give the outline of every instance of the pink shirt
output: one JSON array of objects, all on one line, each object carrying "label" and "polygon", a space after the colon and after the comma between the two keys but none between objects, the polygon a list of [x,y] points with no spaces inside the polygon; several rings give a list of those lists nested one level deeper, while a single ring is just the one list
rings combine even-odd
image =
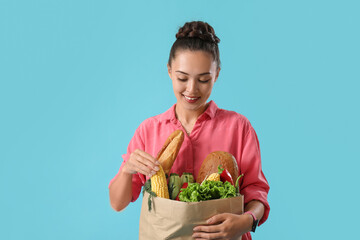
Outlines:
[{"label": "pink shirt", "polygon": [[[248,119],[239,113],[218,108],[214,101],[210,101],[208,108],[197,120],[190,135],[185,134],[184,140],[177,157],[172,167],[171,171],[180,175],[184,172],[190,172],[196,177],[203,161],[208,154],[214,151],[225,151],[230,153],[236,158],[239,168],[239,174],[244,174],[240,185],[241,193],[244,196],[245,204],[252,200],[260,200],[265,206],[265,212],[263,217],[260,222],[261,225],[267,218],[270,208],[267,200],[267,196],[269,189],[268,183],[262,171],[259,142],[256,134]],[[127,153],[122,156],[124,161],[119,170],[128,159],[131,152],[138,148],[150,154],[155,157],[170,134],[177,129],[181,129],[186,132],[175,116],[175,103],[172,107],[162,114],[149,118],[142,122],[136,131],[128,146]],[[132,202],[137,199],[143,185],[148,178],[144,174],[133,174],[132,197]]]}]

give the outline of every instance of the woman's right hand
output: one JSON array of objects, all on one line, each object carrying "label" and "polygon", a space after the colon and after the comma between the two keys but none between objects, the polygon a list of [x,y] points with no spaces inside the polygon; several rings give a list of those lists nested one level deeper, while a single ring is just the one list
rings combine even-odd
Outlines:
[{"label": "woman's right hand", "polygon": [[149,154],[141,150],[137,149],[135,151],[131,153],[129,158],[125,163],[123,170],[124,172],[132,174],[139,173],[143,174],[150,177],[156,173],[159,169],[159,167],[157,167],[161,164],[153,157]]}]

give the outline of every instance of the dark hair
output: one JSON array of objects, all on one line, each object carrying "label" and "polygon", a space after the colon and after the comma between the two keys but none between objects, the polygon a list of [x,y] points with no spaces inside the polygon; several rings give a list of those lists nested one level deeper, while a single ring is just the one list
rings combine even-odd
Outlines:
[{"label": "dark hair", "polygon": [[168,64],[171,66],[172,59],[174,59],[175,55],[178,50],[189,50],[194,51],[199,50],[207,52],[211,54],[218,67],[220,67],[220,60],[218,44],[220,40],[215,34],[214,30],[208,23],[200,21],[194,21],[190,22],[185,22],[184,26],[180,27],[176,36],[176,40],[173,44],[171,48]]}]

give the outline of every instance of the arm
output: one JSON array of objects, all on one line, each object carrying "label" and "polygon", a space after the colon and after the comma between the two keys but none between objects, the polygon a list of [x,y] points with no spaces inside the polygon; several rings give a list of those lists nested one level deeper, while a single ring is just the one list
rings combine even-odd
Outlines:
[{"label": "arm", "polygon": [[[249,124],[249,129],[244,138],[244,143],[242,147],[242,157],[239,166],[244,176],[242,180],[240,192],[244,196],[245,208],[244,206],[245,212],[249,211],[253,212],[257,219],[261,219],[259,225],[263,223],[268,217],[270,207],[267,201],[267,194],[269,190],[269,186],[265,177],[262,171],[259,144],[256,133],[253,128]],[[207,239],[220,238],[229,239],[234,237],[243,235],[251,230],[253,222],[252,216],[248,214],[239,215],[226,213],[216,215],[209,219],[207,223],[212,225],[208,226],[198,226],[194,228],[194,233],[193,237],[197,239]]]},{"label": "arm", "polygon": [[[242,214],[240,215],[228,213],[221,213],[223,214],[218,214],[207,220],[207,224],[212,224],[208,226],[203,225],[195,227],[193,236],[196,240],[207,239],[219,239],[217,238],[226,239],[231,239],[242,235],[250,231],[253,223],[253,219],[251,215],[247,214]],[[245,205],[245,212],[249,211],[253,212],[257,219],[261,219],[264,213],[264,205],[259,201],[254,200]]]},{"label": "arm", "polygon": [[[262,170],[260,152],[259,142],[255,131],[251,126],[247,135],[246,134],[245,143],[242,152],[243,153],[242,158],[240,164],[240,170],[241,168],[244,175],[240,187],[240,192],[244,197],[245,211],[251,211],[256,215],[257,219],[261,219],[259,222],[259,226],[267,220],[269,214],[270,208],[269,204],[267,200],[267,196],[270,188]],[[260,215],[256,208],[252,211],[252,206],[254,201],[261,203],[263,207]],[[261,218],[258,217],[261,215]]]},{"label": "arm", "polygon": [[132,198],[132,174],[125,172],[122,168],[119,173],[116,177],[115,179],[110,186],[109,191],[110,202],[112,207],[115,211],[120,211],[124,209],[130,202]]},{"label": "arm", "polygon": [[[264,204],[263,205],[260,201],[254,200],[253,200],[248,203],[247,203],[245,207],[245,211],[243,212],[250,211],[257,217],[255,218],[260,220],[263,217],[265,209]],[[249,232],[251,230],[252,222],[253,222],[253,218],[251,216],[251,223]]]},{"label": "arm", "polygon": [[109,187],[109,193],[110,201],[112,208],[116,211],[120,211],[124,209],[128,205],[132,199],[133,194],[132,191],[133,178],[135,173],[140,173],[151,177],[158,169],[159,162],[149,154],[141,150],[137,149],[131,153],[129,159],[126,161],[116,177]]}]

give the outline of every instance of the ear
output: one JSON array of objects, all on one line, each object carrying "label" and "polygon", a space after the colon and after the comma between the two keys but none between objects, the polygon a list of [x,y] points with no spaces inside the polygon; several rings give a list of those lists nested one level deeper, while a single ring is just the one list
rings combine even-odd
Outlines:
[{"label": "ear", "polygon": [[215,77],[215,81],[213,82],[216,82],[218,78],[221,68],[219,67],[218,66],[217,72]]},{"label": "ear", "polygon": [[167,64],[168,74],[171,79],[171,68],[169,64]]}]

